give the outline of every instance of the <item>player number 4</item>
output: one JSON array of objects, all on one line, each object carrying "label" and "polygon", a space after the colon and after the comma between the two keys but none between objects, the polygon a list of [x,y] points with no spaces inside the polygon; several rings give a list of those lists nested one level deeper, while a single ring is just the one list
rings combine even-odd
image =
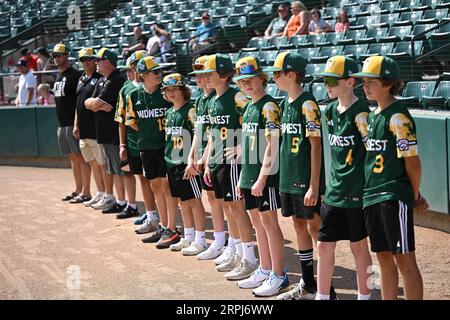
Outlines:
[{"label": "player number 4", "polygon": [[353,161],[352,154],[353,149],[350,149],[346,157],[345,161],[347,165],[351,166]]}]

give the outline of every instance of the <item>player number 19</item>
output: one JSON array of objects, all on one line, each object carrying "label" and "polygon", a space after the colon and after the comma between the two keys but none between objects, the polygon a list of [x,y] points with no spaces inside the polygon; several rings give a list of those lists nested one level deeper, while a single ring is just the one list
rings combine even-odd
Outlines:
[{"label": "player number 19", "polygon": [[160,131],[164,131],[165,129],[166,123],[166,119],[164,118],[159,118],[161,119],[157,119],[158,125],[159,125],[159,129]]}]

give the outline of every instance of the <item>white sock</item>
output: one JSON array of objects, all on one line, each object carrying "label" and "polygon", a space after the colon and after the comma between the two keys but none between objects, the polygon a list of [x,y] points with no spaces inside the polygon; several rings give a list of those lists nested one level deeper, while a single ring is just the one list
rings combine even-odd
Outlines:
[{"label": "white sock", "polygon": [[205,238],[205,231],[195,231],[195,243],[200,244],[202,245],[206,243]]},{"label": "white sock", "polygon": [[318,293],[316,293],[315,300],[330,300],[330,295],[326,295]]},{"label": "white sock", "polygon": [[126,201],[124,200],[118,200],[116,201],[118,205],[119,204],[121,206],[125,205],[126,203]]},{"label": "white sock", "polygon": [[186,228],[185,226],[184,231],[184,238],[189,241],[192,242],[194,241],[195,237],[195,233],[194,228]]},{"label": "white sock", "polygon": [[146,211],[147,219],[150,219],[150,221],[154,221],[158,220],[158,217],[155,211]]},{"label": "white sock", "polygon": [[214,232],[214,240],[216,245],[220,248],[224,246],[225,242],[225,232],[223,231],[221,232]]},{"label": "white sock", "polygon": [[368,295],[360,294],[358,291],[358,296],[357,300],[370,300],[371,296],[371,293],[367,294]]},{"label": "white sock", "polygon": [[271,270],[270,269],[268,270],[261,268],[260,267],[260,271],[264,274],[266,275],[270,274]]},{"label": "white sock", "polygon": [[243,251],[242,246],[241,239],[234,239],[235,246],[236,250],[236,252],[241,259],[243,256]]},{"label": "white sock", "polygon": [[234,238],[230,237],[228,239],[228,247],[229,247],[234,250],[236,249],[235,245],[235,241]]},{"label": "white sock", "polygon": [[115,200],[115,198],[113,194],[109,194],[105,193],[104,196],[105,199],[111,200]]},{"label": "white sock", "polygon": [[129,206],[133,209],[137,209],[137,205],[135,204],[133,204],[129,203],[128,206]]},{"label": "white sock", "polygon": [[97,192],[95,197],[97,197],[102,198],[103,197],[105,193],[103,192]]},{"label": "white sock", "polygon": [[256,264],[256,259],[254,250],[254,246],[253,242],[251,242],[243,243],[242,241],[241,245],[241,249],[242,247],[243,254],[242,258],[252,264]]}]

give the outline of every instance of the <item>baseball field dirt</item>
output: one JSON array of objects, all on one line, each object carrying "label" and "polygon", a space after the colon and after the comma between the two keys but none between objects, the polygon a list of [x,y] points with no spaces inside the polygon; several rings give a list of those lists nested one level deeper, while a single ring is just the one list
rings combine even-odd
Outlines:
[{"label": "baseball field dirt", "polygon": [[[249,290],[239,289],[234,282],[225,280],[222,273],[215,271],[213,262],[199,260],[166,250],[157,250],[154,245],[142,243],[134,231],[133,219],[117,220],[114,215],[106,215],[78,204],[70,204],[60,199],[73,190],[73,181],[70,169],[57,169],[5,166],[0,167],[0,299],[179,299],[192,300],[215,299],[255,299]],[[450,299],[450,234],[416,226],[416,243],[418,264],[424,280],[424,299]],[[357,294],[353,260],[348,242],[338,243],[336,254],[336,265],[333,282],[340,300],[355,299]],[[294,230],[290,219],[279,217],[285,240],[285,253],[291,285],[299,280],[299,267]],[[207,237],[211,242],[212,236],[211,217],[207,215]],[[140,211],[144,210],[139,185],[137,185]],[[374,290],[373,299],[380,299],[380,290]],[[376,257],[372,255],[373,263],[377,264]]]}]

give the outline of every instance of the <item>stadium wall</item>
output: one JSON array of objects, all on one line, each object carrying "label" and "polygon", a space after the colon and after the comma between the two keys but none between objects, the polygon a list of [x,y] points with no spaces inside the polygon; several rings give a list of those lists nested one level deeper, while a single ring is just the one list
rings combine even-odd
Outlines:
[{"label": "stadium wall", "polygon": [[[68,167],[69,163],[64,156],[60,154],[56,136],[57,126],[55,107],[40,107],[0,107],[0,164],[15,165],[32,165],[52,167]],[[419,148],[422,164],[422,175],[421,192],[429,202],[431,210],[445,215],[445,219],[450,218],[450,190],[449,185],[450,175],[449,171],[450,165],[450,148],[449,144],[450,134],[450,114],[429,115],[422,112],[412,110],[411,112],[416,122],[419,142]],[[327,139],[324,139],[324,155],[327,180],[330,172],[330,158]],[[327,137],[327,131],[325,125],[323,135]],[[448,225],[450,233],[450,219]]]}]

